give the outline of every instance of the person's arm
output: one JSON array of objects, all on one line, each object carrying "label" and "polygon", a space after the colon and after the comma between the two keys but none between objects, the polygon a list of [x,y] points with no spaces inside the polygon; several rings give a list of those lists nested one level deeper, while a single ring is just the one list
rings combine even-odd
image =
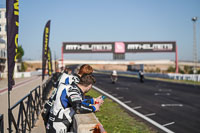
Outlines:
[{"label": "person's arm", "polygon": [[97,111],[95,106],[94,106],[91,104],[84,102],[80,96],[77,89],[75,89],[71,88],[68,95],[69,101],[69,102],[74,110],[75,110],[76,113],[88,113]]},{"label": "person's arm", "polygon": [[95,99],[93,98],[87,99],[89,98],[85,99],[82,101],[83,103],[94,104],[95,103]]}]

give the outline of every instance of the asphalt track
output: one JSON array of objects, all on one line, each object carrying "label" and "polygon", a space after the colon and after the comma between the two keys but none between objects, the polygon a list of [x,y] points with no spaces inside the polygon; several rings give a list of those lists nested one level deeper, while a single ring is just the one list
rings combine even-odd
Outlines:
[{"label": "asphalt track", "polygon": [[163,82],[165,81],[149,80],[145,79],[145,83],[140,83],[138,78],[131,77],[119,76],[117,84],[112,84],[111,81],[110,76],[105,74],[94,74],[97,80],[95,86],[110,94],[129,106],[134,109],[146,116],[176,133],[199,133],[200,131],[200,86],[190,85],[177,83]]}]

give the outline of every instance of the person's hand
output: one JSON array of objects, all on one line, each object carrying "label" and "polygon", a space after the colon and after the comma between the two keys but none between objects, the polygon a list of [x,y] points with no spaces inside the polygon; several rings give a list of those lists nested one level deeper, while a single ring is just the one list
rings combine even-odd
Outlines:
[{"label": "person's hand", "polygon": [[98,112],[100,109],[100,104],[96,104],[94,105],[96,109],[95,112]]},{"label": "person's hand", "polygon": [[98,104],[102,105],[104,101],[102,98],[102,96],[100,96],[95,99]]}]

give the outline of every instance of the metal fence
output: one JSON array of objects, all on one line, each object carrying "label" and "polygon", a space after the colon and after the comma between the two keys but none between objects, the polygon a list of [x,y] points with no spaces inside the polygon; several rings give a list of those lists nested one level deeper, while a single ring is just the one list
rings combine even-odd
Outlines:
[{"label": "metal fence", "polygon": [[[10,116],[9,123],[9,127],[8,129],[9,133],[14,132],[18,133],[20,132],[25,133],[28,131],[29,133],[34,126],[38,118],[42,108],[44,107],[42,106],[47,98],[48,94],[51,89],[53,85],[52,78],[57,76],[55,76],[55,75],[50,78],[44,83],[43,83],[42,87],[38,86],[20,100],[9,109],[8,110],[8,115]],[[4,132],[3,121],[3,115],[0,114],[0,133],[2,133]],[[57,81],[57,78],[56,79]]]},{"label": "metal fence", "polygon": [[0,114],[0,133],[4,133],[4,119],[3,114]]},{"label": "metal fence", "polygon": [[[25,96],[9,109],[8,110],[8,115],[10,116],[9,125],[9,131],[10,133],[12,132],[12,128],[14,125],[14,130],[16,133],[21,132],[25,133],[27,131],[25,130],[31,131],[31,128],[34,127],[36,120],[37,118],[38,120],[39,113],[42,107],[41,100],[41,90],[40,86],[37,86],[36,88],[31,91],[30,92],[30,93]],[[16,109],[19,109],[17,117],[16,118],[13,112]]]}]

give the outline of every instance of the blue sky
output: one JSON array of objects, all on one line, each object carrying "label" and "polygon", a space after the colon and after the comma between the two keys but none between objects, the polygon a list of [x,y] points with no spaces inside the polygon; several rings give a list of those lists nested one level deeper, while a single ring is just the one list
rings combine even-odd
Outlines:
[{"label": "blue sky", "polygon": [[[25,52],[24,59],[30,59],[39,60],[42,56],[42,40],[44,27],[49,18],[51,22],[50,40],[49,44],[54,58],[55,54],[57,58],[61,58],[61,50],[62,42],[73,41],[177,41],[179,60],[193,60],[193,23],[190,19],[195,16],[199,17],[197,24],[197,40],[199,59],[200,57],[200,0],[56,0],[19,0],[20,8],[20,16],[19,21],[20,25],[19,32],[19,43],[24,48]],[[126,60],[151,59],[174,59],[175,54],[166,54],[162,53],[158,54],[150,53],[148,54],[126,54]],[[112,54],[93,54],[66,54],[64,59],[73,59],[112,60]]]}]

